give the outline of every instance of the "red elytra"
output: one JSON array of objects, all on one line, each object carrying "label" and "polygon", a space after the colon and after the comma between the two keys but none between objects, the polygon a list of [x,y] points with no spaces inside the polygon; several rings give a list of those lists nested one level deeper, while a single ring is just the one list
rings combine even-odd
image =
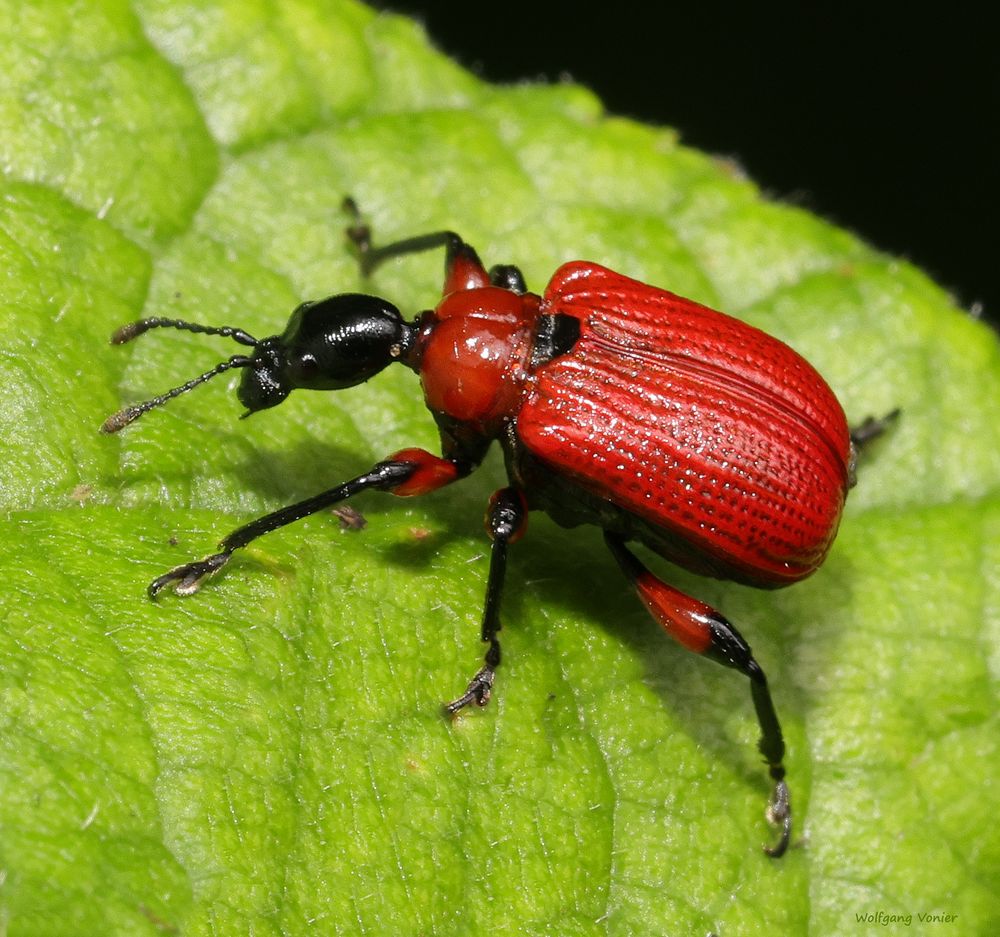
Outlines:
[{"label": "red elytra", "polygon": [[783,764],[784,742],[765,676],[743,637],[719,612],[660,580],[625,545],[635,539],[663,557],[695,572],[766,588],[781,587],[813,573],[828,553],[853,476],[854,445],[842,409],[826,383],[804,359],[780,341],[736,319],[589,262],[571,262],[558,269],[542,297],[527,291],[518,268],[500,265],[487,271],[472,248],[452,232],[439,232],[373,248],[367,228],[357,223],[348,232],[359,248],[366,275],[391,257],[446,246],[444,296],[435,308],[406,323],[394,305],[376,297],[345,293],[296,308],[283,334],[257,340],[241,329],[154,318],[123,326],[111,340],[122,344],[153,328],[166,327],[230,337],[253,352],[232,357],[176,389],[118,412],[104,423],[104,432],[117,432],[145,412],[232,368],[244,369],[237,395],[250,413],[273,407],[296,388],[327,390],[354,387],[396,360],[416,371],[441,435],[442,456],[415,448],[402,449],[353,479],[245,525],[224,538],[219,552],[171,570],[149,585],[151,597],[170,583],[179,594],[192,593],[237,550],[263,534],[372,488],[410,497],[435,491],[469,474],[496,440],[503,450],[510,484],[492,496],[485,519],[492,543],[481,636],[488,646],[484,664],[447,711],[488,702],[500,660],[499,612],[508,546],[524,534],[529,510],[545,510],[559,525],[597,524],[617,562],[655,619],[679,644],[747,675],[761,732],[760,746],[774,783],[768,817],[782,829],[771,856],[783,855],[791,837],[791,808]]}]

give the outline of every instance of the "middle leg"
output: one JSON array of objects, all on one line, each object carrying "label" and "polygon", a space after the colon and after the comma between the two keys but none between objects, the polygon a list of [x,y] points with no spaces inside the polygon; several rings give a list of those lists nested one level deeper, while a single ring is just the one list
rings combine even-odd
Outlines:
[{"label": "middle leg", "polygon": [[521,538],[527,526],[527,505],[520,491],[510,487],[497,491],[492,497],[486,514],[486,525],[492,540],[491,554],[482,624],[482,641],[488,644],[483,666],[475,675],[462,695],[445,706],[446,712],[453,714],[473,702],[480,706],[485,706],[491,695],[496,670],[501,660],[500,644],[497,636],[501,628],[499,613],[501,596],[506,569],[507,545]]}]

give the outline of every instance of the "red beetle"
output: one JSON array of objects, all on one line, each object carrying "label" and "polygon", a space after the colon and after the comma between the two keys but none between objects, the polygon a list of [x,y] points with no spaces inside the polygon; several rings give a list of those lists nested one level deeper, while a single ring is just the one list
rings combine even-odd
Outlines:
[{"label": "red beetle", "polygon": [[510,485],[492,495],[485,519],[492,545],[482,628],[486,659],[462,695],[446,706],[449,712],[488,701],[500,659],[499,609],[508,545],[524,534],[529,510],[544,510],[562,527],[591,523],[602,527],[609,549],[655,619],[682,645],[748,675],[762,735],[760,746],[775,784],[768,815],[782,833],[769,854],[780,857],[790,841],[791,811],[783,764],[784,742],[764,673],[741,635],[720,613],[654,577],[625,544],[636,539],[666,559],[695,572],[764,588],[778,588],[808,576],[821,564],[837,531],[845,496],[853,481],[854,445],[840,404],[819,374],[788,346],[743,322],[592,263],[572,261],[557,270],[542,296],[528,292],[518,268],[498,265],[487,272],[474,250],[453,232],[440,232],[373,248],[367,228],[357,222],[348,232],[358,246],[365,275],[393,256],[446,247],[443,299],[408,324],[394,305],[369,295],[345,294],[299,305],[282,334],[258,340],[241,330],[152,317],[124,326],[111,339],[117,345],[159,326],[225,336],[253,349],[158,397],[124,409],[107,420],[101,429],[115,433],[143,413],[231,368],[245,369],[236,395],[250,413],[277,405],[295,388],[330,390],[358,385],[397,360],[419,373],[427,405],[440,429],[442,457],[414,447],[400,450],[356,478],[243,526],[222,540],[220,552],[169,571],[149,585],[151,597],[171,582],[180,595],[194,592],[206,576],[222,568],[235,550],[278,528],[372,488],[404,496],[427,494],[466,476],[478,466],[494,439],[503,448]]}]

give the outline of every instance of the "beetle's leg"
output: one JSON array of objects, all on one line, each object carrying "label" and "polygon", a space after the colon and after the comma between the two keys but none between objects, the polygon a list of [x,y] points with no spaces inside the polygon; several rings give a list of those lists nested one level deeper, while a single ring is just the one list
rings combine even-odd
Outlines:
[{"label": "beetle's leg", "polygon": [[445,706],[447,712],[453,714],[473,702],[482,707],[488,702],[501,656],[500,644],[497,635],[501,627],[499,611],[506,566],[507,546],[521,537],[527,526],[527,507],[523,496],[519,490],[509,487],[498,491],[492,496],[486,515],[486,527],[492,539],[490,562],[482,624],[482,641],[489,644],[483,667],[477,672],[462,695]]},{"label": "beetle's leg", "polygon": [[765,851],[774,858],[783,855],[789,844],[792,823],[790,799],[783,765],[784,741],[764,672],[754,658],[749,646],[732,624],[715,610],[666,584],[653,575],[624,544],[618,536],[605,532],[605,539],[620,566],[653,616],[670,636],[687,648],[737,670],[749,677],[753,701],[762,735],[758,746],[769,766],[769,773],[775,784],[768,811],[769,821],[781,827],[780,839],[773,847],[765,847]]},{"label": "beetle's leg", "polygon": [[498,264],[491,267],[488,274],[491,285],[510,290],[520,295],[527,292],[527,288],[522,271],[516,265]]},{"label": "beetle's leg", "polygon": [[491,279],[474,249],[453,231],[439,231],[404,239],[377,247],[373,247],[370,227],[362,221],[359,210],[352,198],[346,197],[342,205],[354,220],[345,233],[358,250],[362,275],[368,277],[383,263],[392,258],[435,249],[441,247],[446,248],[444,294],[461,290],[487,286],[491,284]]},{"label": "beetle's leg", "polygon": [[421,449],[402,449],[357,477],[321,493],[261,517],[237,529],[220,542],[220,551],[203,559],[174,568],[152,582],[147,591],[152,598],[168,584],[175,583],[174,589],[178,594],[187,595],[196,592],[204,578],[216,572],[226,564],[235,550],[244,547],[259,537],[370,489],[383,490],[402,496],[425,494],[467,475],[474,466],[458,459],[441,458]]},{"label": "beetle's leg", "polygon": [[852,442],[858,449],[862,449],[867,444],[884,433],[895,423],[901,412],[900,408],[896,408],[881,417],[875,417],[869,416],[858,425],[850,428],[850,437]]},{"label": "beetle's leg", "polygon": [[885,433],[895,422],[900,415],[901,409],[897,408],[879,418],[869,416],[858,425],[850,428],[850,454],[848,468],[848,487],[854,487],[857,481],[856,472],[859,455],[866,449],[871,442]]}]

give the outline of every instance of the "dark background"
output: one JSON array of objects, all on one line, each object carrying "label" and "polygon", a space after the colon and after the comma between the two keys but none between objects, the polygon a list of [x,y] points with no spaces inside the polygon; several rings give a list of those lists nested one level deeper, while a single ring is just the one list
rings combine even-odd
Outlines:
[{"label": "dark background", "polygon": [[608,1],[597,5],[513,1],[492,4],[394,0],[375,5],[410,14],[424,23],[435,45],[481,76],[494,82],[570,78],[596,91],[610,112],[677,128],[686,144],[736,159],[771,196],[799,204],[855,232],[876,247],[917,263],[953,294],[960,305],[1000,322],[1000,295],[995,276],[998,148],[996,129],[1000,102],[996,29],[945,4],[935,5],[935,13],[892,9],[893,4],[853,12],[840,5],[821,10],[752,4],[683,3],[662,10],[659,5]]}]

